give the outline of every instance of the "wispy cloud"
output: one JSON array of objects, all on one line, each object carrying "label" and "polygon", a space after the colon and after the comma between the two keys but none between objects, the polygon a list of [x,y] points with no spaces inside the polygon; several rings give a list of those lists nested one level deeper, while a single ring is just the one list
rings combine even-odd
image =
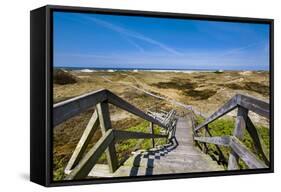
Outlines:
[{"label": "wispy cloud", "polygon": [[100,25],[118,33],[124,37],[124,35],[127,41],[128,41],[140,50],[143,51],[145,50],[131,38],[143,41],[150,44],[158,47],[174,55],[182,55],[182,54],[169,46],[163,43],[151,38],[144,35],[140,33],[133,31],[109,22],[99,19],[92,17],[87,16],[83,17],[94,22]]},{"label": "wispy cloud", "polygon": [[250,44],[249,44],[245,46],[240,47],[231,49],[232,50],[229,50],[222,54],[221,56],[226,56],[234,54],[241,53],[241,51],[247,50],[247,49],[255,47],[261,45],[261,43],[264,43],[264,41],[259,41],[261,42],[257,42]]},{"label": "wispy cloud", "polygon": [[141,46],[133,40],[123,35],[122,37],[128,42],[141,52],[144,52],[144,50],[142,46]]},{"label": "wispy cloud", "polygon": [[246,55],[246,56],[242,53],[231,54],[226,57],[221,57],[221,52],[209,50],[199,52],[197,51],[191,52],[193,51],[184,52],[183,56],[179,57],[175,55],[164,55],[161,53],[156,52],[150,53],[144,52],[142,53],[130,52],[115,54],[96,54],[92,53],[84,54],[60,54],[55,56],[57,63],[61,63],[61,66],[66,66],[73,62],[75,67],[78,65],[82,67],[113,67],[137,68],[141,67],[146,68],[158,68],[167,69],[171,68],[182,69],[211,69],[218,70],[216,69],[233,70],[247,70],[256,69],[259,65],[258,69],[262,69],[267,70],[267,58],[264,58],[263,55],[253,55],[254,57]]}]

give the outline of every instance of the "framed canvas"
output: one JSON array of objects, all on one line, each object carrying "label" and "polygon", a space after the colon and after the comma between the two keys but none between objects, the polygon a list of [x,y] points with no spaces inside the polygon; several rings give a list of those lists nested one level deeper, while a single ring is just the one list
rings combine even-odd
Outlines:
[{"label": "framed canvas", "polygon": [[31,11],[31,100],[30,181],[46,186],[53,186],[182,178],[263,173],[273,173],[273,19],[266,19],[156,12],[60,6],[49,5]]}]

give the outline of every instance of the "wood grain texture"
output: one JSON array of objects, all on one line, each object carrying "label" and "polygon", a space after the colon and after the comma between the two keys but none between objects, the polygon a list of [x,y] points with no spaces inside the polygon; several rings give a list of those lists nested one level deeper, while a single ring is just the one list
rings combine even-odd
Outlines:
[{"label": "wood grain texture", "polygon": [[249,117],[247,117],[246,124],[246,128],[248,132],[252,138],[253,139],[255,148],[258,153],[261,154],[261,155],[263,159],[267,166],[268,164],[269,166],[269,158],[268,154],[269,154],[263,141],[261,137],[253,123]]},{"label": "wood grain texture", "polygon": [[[107,101],[103,101],[105,102],[98,103],[96,108],[98,113],[101,130],[102,134],[104,135],[108,130],[112,129],[111,124],[110,116],[109,111],[109,107]],[[108,146],[108,147],[106,150],[106,155],[108,164],[111,172],[114,172],[118,167],[118,161],[116,153],[115,144],[115,143],[113,140]]]},{"label": "wood grain texture", "polygon": [[[154,125],[151,121],[150,124],[151,134],[154,135]],[[153,137],[152,139],[152,146],[154,149],[155,145],[155,141]]]},{"label": "wood grain texture", "polygon": [[83,112],[89,108],[94,106],[98,103],[103,101],[106,100],[106,90],[102,89],[103,90],[100,90],[85,94],[82,95],[53,105],[53,126],[55,126],[72,117],[79,114],[79,113]]},{"label": "wood grain texture", "polygon": [[65,169],[65,173],[68,174],[70,173],[71,169],[73,169],[78,163],[81,159],[92,137],[96,131],[98,127],[99,124],[97,111],[95,111],[92,116],[78,143]]},{"label": "wood grain texture", "polygon": [[66,180],[81,179],[82,179],[86,178],[91,170],[97,162],[98,160],[108,147],[110,143],[114,140],[114,135],[112,129],[110,129],[103,135],[101,139],[98,140],[98,141],[89,151],[82,159],[79,163],[71,172],[66,178]]},{"label": "wood grain texture", "polygon": [[259,99],[254,98],[249,96],[243,95],[239,95],[241,98],[238,103],[238,105],[239,105],[264,117],[269,118],[270,114],[270,110],[269,103],[266,102]]},{"label": "wood grain texture", "polygon": [[222,116],[229,112],[237,107],[237,101],[238,95],[235,96],[221,107],[215,112],[210,116],[201,124],[195,128],[195,131],[197,131],[202,128],[206,125],[212,122]]},{"label": "wood grain texture", "polygon": [[252,169],[261,168],[268,168],[264,162],[259,159],[243,144],[239,139],[235,137],[231,137],[230,144],[231,149],[246,163],[248,167]]},{"label": "wood grain texture", "polygon": [[[247,109],[243,107],[239,106],[238,109],[237,114],[234,131],[233,132],[233,136],[234,136],[239,139],[242,139],[243,137],[246,126],[246,121],[248,114],[248,109]],[[229,155],[228,166],[228,170],[234,170],[239,169],[238,162],[239,158],[238,154],[235,153],[235,151],[231,150]]]},{"label": "wood grain texture", "polygon": [[217,144],[215,145],[229,146],[230,138],[229,136],[223,136],[221,137],[194,137],[194,140],[206,143]]}]

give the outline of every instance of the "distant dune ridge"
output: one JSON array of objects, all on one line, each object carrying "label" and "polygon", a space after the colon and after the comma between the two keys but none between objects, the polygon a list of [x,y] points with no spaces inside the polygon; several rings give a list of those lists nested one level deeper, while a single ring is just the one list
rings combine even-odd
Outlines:
[{"label": "distant dune ridge", "polygon": [[[192,70],[185,73],[179,70],[125,70],[101,69],[103,70],[87,69],[55,69],[53,76],[53,101],[56,103],[87,93],[101,89],[108,89],[131,104],[144,111],[161,109],[167,111],[175,109],[179,115],[183,116],[187,114],[188,110],[176,103],[191,105],[194,110],[198,111],[206,116],[209,116],[237,93],[248,95],[267,101],[269,100],[269,71],[198,71]],[[54,157],[54,178],[57,180],[63,179],[64,175],[63,171],[74,149],[95,109],[94,107],[70,119],[54,128],[53,143],[54,149],[53,153]],[[115,106],[109,105],[111,123],[113,128],[121,130],[140,129],[147,130],[148,124],[144,124],[142,120]],[[250,112],[249,115],[255,124],[264,126],[263,131],[263,135],[268,136],[269,122],[265,118]],[[223,123],[234,126],[234,118],[237,112],[233,110],[217,124]],[[130,144],[129,142],[119,146],[120,151],[119,153],[120,157],[126,157],[132,152],[126,148]],[[93,146],[101,136],[101,132],[99,130],[92,141],[89,147]],[[130,143],[134,146],[144,145],[145,141],[135,144]],[[105,156],[99,160],[99,163],[105,163]],[[129,148],[133,151],[133,146]],[[231,127],[227,130],[231,131]],[[156,95],[157,97],[151,95]]]},{"label": "distant dune ridge", "polygon": [[[57,102],[92,91],[100,89],[108,89],[132,103],[136,105],[135,101],[140,104],[140,108],[145,110],[144,104],[151,100],[153,96],[143,97],[142,90],[183,103],[187,105],[192,105],[197,109],[203,113],[209,114],[237,93],[251,95],[260,99],[269,100],[269,71],[229,71],[217,70],[213,71],[191,70],[182,71],[169,69],[170,70],[126,69],[126,68],[117,70],[113,69],[99,69],[85,68],[83,69],[67,68],[65,69],[54,69],[54,101]],[[156,105],[152,101],[151,106]],[[141,97],[137,98],[140,93]]]},{"label": "distant dune ridge", "polygon": [[68,84],[72,84],[77,83],[77,79],[78,80],[76,76],[75,76],[69,72],[65,70],[61,69],[56,69],[54,70],[53,79],[53,83],[63,85]]}]

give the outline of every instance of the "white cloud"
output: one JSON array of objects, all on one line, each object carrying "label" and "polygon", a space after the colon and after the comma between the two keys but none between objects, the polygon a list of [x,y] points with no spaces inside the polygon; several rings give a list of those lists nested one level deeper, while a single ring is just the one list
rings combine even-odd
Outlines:
[{"label": "white cloud", "polygon": [[100,25],[118,33],[123,36],[126,36],[130,43],[137,47],[138,49],[143,51],[144,49],[134,41],[131,39],[137,39],[156,46],[160,48],[165,51],[174,55],[182,55],[182,54],[174,49],[163,43],[151,38],[144,35],[140,33],[130,30],[127,29],[103,20],[92,17],[86,16],[83,18],[86,18]]}]

